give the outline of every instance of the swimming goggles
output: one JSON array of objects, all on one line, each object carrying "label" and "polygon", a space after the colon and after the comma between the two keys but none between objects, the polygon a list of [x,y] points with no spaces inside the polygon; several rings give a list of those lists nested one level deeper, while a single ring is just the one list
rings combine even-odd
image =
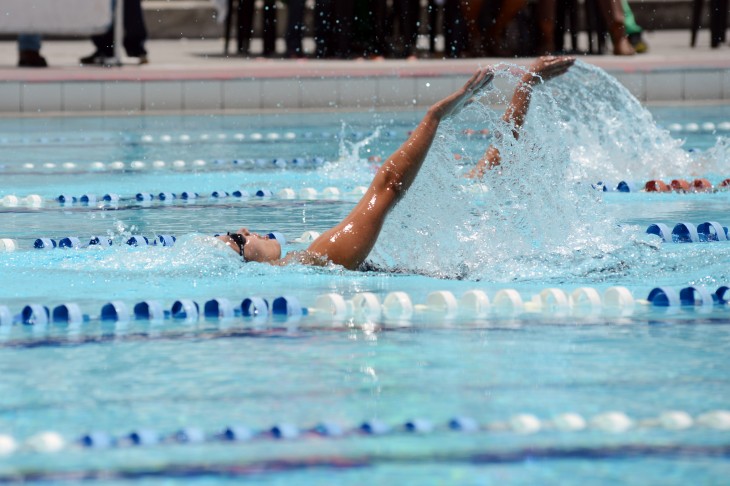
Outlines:
[{"label": "swimming goggles", "polygon": [[239,254],[242,258],[244,262],[248,262],[244,253],[244,247],[247,241],[243,235],[239,233],[235,233],[227,232],[227,236],[238,245],[239,250]]}]

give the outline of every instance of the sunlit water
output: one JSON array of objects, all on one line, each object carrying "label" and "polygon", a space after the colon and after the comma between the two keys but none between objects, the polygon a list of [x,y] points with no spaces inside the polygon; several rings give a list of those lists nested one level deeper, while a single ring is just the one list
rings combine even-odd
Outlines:
[{"label": "sunlit water", "polygon": [[[728,243],[671,245],[643,233],[648,223],[716,220],[728,226],[728,194],[620,194],[595,191],[594,182],[704,176],[716,183],[729,176],[728,143],[721,133],[669,134],[668,124],[730,121],[729,107],[645,109],[603,72],[579,63],[566,76],[537,88],[523,135],[515,142],[495,105],[509,98],[514,78],[500,70],[493,91],[442,127],[430,155],[408,195],[392,213],[370,258],[382,272],[350,272],[337,268],[279,267],[241,263],[234,253],[211,244],[206,236],[245,225],[255,231],[281,230],[291,241],[306,230],[322,231],[337,223],[353,206],[355,197],[315,201],[278,199],[139,205],[92,211],[85,207],[0,208],[0,237],[18,239],[22,251],[0,254],[1,302],[16,312],[26,303],[78,302],[93,318],[105,301],[123,301],[230,298],[292,294],[311,306],[318,294],[406,291],[419,303],[430,291],[515,288],[528,296],[544,287],[627,286],[640,297],[655,285],[728,284]],[[683,319],[600,321],[584,327],[568,320],[414,322],[413,326],[332,327],[213,322],[115,325],[94,320],[78,329],[17,326],[3,333],[0,348],[0,430],[21,440],[43,430],[56,430],[70,440],[95,429],[119,436],[142,427],[169,433],[183,426],[196,426],[212,433],[237,422],[258,430],[284,421],[305,428],[327,419],[349,429],[374,416],[394,426],[421,416],[442,427],[451,416],[467,415],[484,424],[502,422],[521,412],[546,420],[568,411],[588,416],[619,410],[636,419],[652,418],[667,410],[681,410],[693,415],[729,407],[730,390],[723,365],[729,338],[722,313],[707,321],[686,312]],[[196,191],[339,187],[343,193],[370,182],[376,168],[370,156],[386,157],[406,138],[421,114],[380,112],[260,116],[29,119],[0,121],[0,162],[6,166],[0,196],[38,194],[49,200],[60,194]],[[504,431],[462,435],[440,429],[422,438],[399,434],[381,438],[305,439],[289,442],[261,441],[240,445],[163,446],[102,451],[69,450],[55,455],[26,452],[0,459],[0,473],[105,470],[117,473],[134,470],[173,478],[176,465],[253,466],[240,474],[262,483],[356,484],[402,480],[421,484],[554,483],[577,481],[680,484],[717,482],[726,467],[727,433],[699,427],[684,431],[636,428],[622,433],[545,431],[527,436]],[[59,174],[37,168],[46,162],[220,160],[324,156],[326,164],[309,169],[269,168],[178,170]],[[116,244],[109,249],[30,251],[35,237],[90,236],[107,234]],[[504,157],[501,170],[488,173],[481,186],[463,177],[492,142]],[[121,244],[131,234],[175,234],[179,239],[173,248],[132,248]],[[194,473],[200,482],[219,481],[226,472]],[[463,136],[465,128],[491,131],[490,139]],[[36,169],[19,174],[7,169],[34,162]],[[715,449],[692,455],[686,451],[695,446]],[[289,461],[270,470],[263,466],[277,460]],[[636,454],[608,454],[632,446]],[[306,247],[301,243],[288,243],[285,251]]]}]

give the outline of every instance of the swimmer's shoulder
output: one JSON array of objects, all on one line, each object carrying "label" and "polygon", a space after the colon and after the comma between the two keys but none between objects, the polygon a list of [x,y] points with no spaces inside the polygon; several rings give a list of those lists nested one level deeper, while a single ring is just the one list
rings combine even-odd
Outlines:
[{"label": "swimmer's shoulder", "polygon": [[322,267],[332,265],[331,261],[325,256],[305,250],[298,251],[289,251],[284,258],[272,263],[276,265],[281,265],[281,266],[293,264],[305,265]]}]

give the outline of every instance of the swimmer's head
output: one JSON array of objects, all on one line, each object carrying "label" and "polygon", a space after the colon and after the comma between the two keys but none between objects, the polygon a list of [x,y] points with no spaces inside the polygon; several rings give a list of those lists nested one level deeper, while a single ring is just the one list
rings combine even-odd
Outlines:
[{"label": "swimmer's head", "polygon": [[244,261],[267,262],[272,262],[281,259],[281,245],[276,239],[250,232],[247,228],[242,228],[232,234],[218,236],[217,238],[224,242],[232,250],[243,257]]}]

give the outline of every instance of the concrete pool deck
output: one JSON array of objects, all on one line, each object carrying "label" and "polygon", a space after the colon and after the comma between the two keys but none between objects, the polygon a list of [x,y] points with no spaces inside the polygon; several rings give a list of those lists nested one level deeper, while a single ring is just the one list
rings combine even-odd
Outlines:
[{"label": "concrete pool deck", "polygon": [[[222,39],[202,40],[150,40],[147,45],[151,63],[143,66],[134,65],[135,59],[126,59],[122,67],[81,67],[77,59],[92,52],[92,44],[86,40],[46,41],[41,50],[51,66],[46,69],[23,69],[15,67],[18,46],[12,41],[0,42],[0,116],[16,116],[22,114],[55,114],[144,113],[148,112],[281,110],[337,108],[366,109],[375,107],[422,108],[452,91],[479,65],[507,62],[524,65],[530,62],[530,58],[508,59],[487,58],[450,60],[432,59],[406,60],[295,60],[224,57]],[[730,48],[727,44],[715,50],[709,47],[709,32],[702,30],[695,49],[689,47],[689,31],[658,31],[644,34],[651,49],[648,53],[631,57],[588,55],[579,57],[585,62],[599,66],[613,75],[643,102],[730,102]]]}]

